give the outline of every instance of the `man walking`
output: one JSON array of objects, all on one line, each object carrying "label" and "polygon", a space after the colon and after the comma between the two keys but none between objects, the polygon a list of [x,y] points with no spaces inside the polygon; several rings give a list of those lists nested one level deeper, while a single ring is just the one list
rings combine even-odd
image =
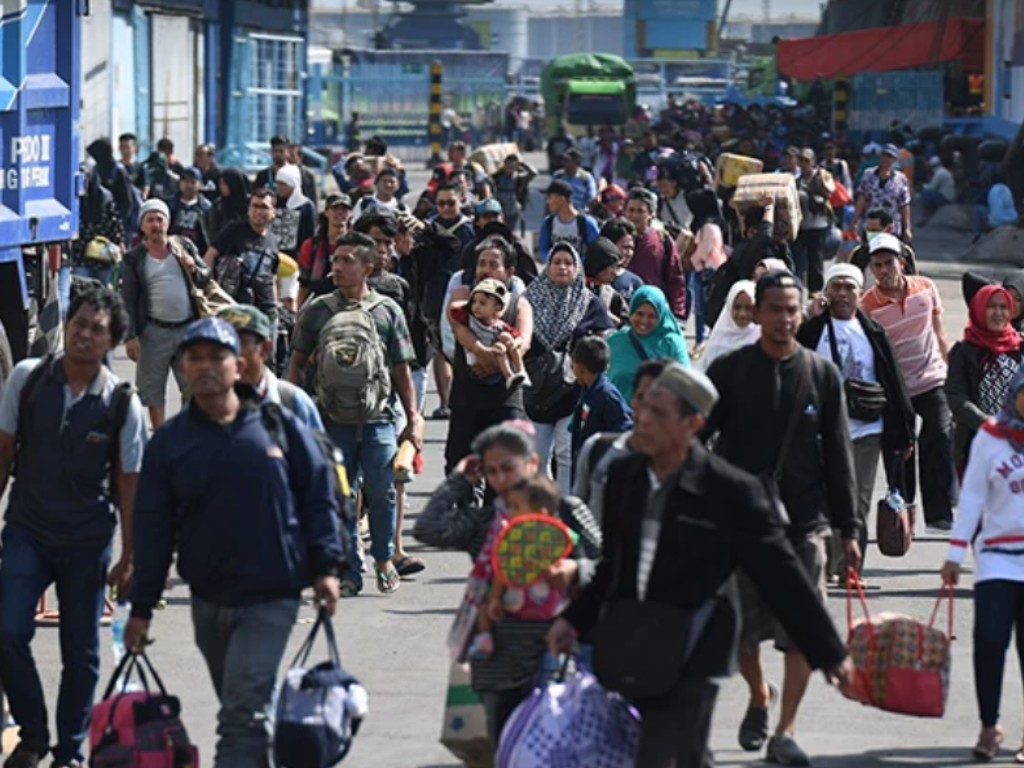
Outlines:
[{"label": "man walking", "polygon": [[145,242],[125,255],[122,290],[129,318],[127,332],[126,351],[130,359],[137,364],[136,382],[142,402],[148,408],[152,427],[156,429],[164,422],[167,375],[172,370],[180,392],[185,393],[185,382],[175,358],[185,328],[197,315],[190,293],[188,271],[192,281],[201,288],[209,282],[210,272],[189,240],[169,237],[170,214],[167,205],[160,199],[150,199],[142,207],[141,230]]},{"label": "man walking", "polygon": [[205,253],[208,246],[208,238],[206,219],[212,204],[208,199],[200,194],[203,175],[201,170],[194,166],[183,169],[179,183],[179,193],[169,206],[171,218],[170,234],[189,239],[200,253]]},{"label": "man walking", "polygon": [[[382,594],[393,594],[401,583],[392,561],[396,517],[393,462],[400,443],[409,439],[420,450],[422,425],[415,397],[410,365],[416,358],[403,312],[393,301],[370,290],[366,282],[374,270],[377,254],[374,239],[359,233],[349,233],[339,240],[331,262],[336,291],[314,300],[301,315],[294,338],[289,379],[294,385],[306,380],[307,365],[315,366],[311,379],[328,432],[342,451],[354,493],[362,485],[364,506],[369,517],[377,587]],[[362,590],[361,556],[354,551],[341,586],[342,597],[353,597]],[[397,393],[408,422],[401,435],[396,435],[393,393]],[[356,521],[352,516],[350,533],[354,540]]]},{"label": "man walking", "polygon": [[[857,385],[847,390],[847,406],[857,488],[857,510],[862,558],[866,552],[868,522],[879,458],[902,461],[913,451],[915,415],[893,347],[884,329],[860,309],[863,286],[863,272],[852,264],[836,263],[825,274],[825,312],[801,325],[796,338],[802,345],[836,364],[845,383]],[[847,571],[838,540],[834,535],[829,545],[829,578],[841,582]],[[876,392],[873,402],[867,389],[881,390],[881,403]]]},{"label": "man walking", "polygon": [[180,575],[190,585],[196,643],[205,659],[220,703],[215,768],[265,768],[268,764],[268,719],[279,666],[298,612],[302,590],[312,584],[317,598],[333,616],[338,596],[337,576],[344,564],[337,499],[332,490],[328,466],[308,430],[286,411],[281,411],[286,440],[271,435],[250,388],[239,384],[239,339],[232,326],[218,318],[205,318],[190,325],[181,346],[182,366],[193,396],[188,406],[154,434],[146,454],[139,483],[134,540],[138,566],[131,588],[132,613],[124,634],[127,648],[136,653],[144,648],[152,614],[162,592],[175,549]]},{"label": "man walking", "polygon": [[[925,520],[933,531],[948,532],[952,526],[952,493],[953,479],[952,438],[953,421],[944,388],[947,372],[950,343],[942,323],[943,308],[938,290],[931,280],[921,275],[904,275],[900,241],[892,234],[879,234],[871,241],[869,266],[877,283],[863,296],[862,306],[865,313],[885,329],[893,345],[914,410],[922,420],[917,452]],[[889,467],[889,485],[901,488],[908,504],[916,499],[917,483],[913,455],[903,464]]]},{"label": "man walking", "polygon": [[[855,485],[848,423],[839,373],[833,363],[801,348],[795,339],[802,315],[802,288],[789,272],[774,271],[760,278],[755,294],[755,319],[762,327],[761,341],[714,360],[707,373],[721,395],[704,432],[708,437],[719,433],[717,453],[743,470],[772,479],[788,517],[787,533],[809,581],[815,586],[822,606],[825,600],[826,542],[832,529],[840,531],[847,565],[859,568],[858,524],[855,515]],[[777,649],[786,655],[780,718],[767,748],[767,760],[787,765],[810,765],[810,760],[794,739],[797,712],[810,678],[811,669],[804,644],[790,635],[793,627],[781,626],[754,587],[757,574],[741,574],[740,585],[743,614],[739,666],[750,691],[750,702],[739,732],[739,744],[749,752],[761,749],[768,735],[769,710],[776,692],[766,679],[759,649],[760,641],[774,638]]]},{"label": "man walking", "polygon": [[686,281],[674,240],[662,230],[654,226],[657,203],[657,195],[643,188],[633,188],[629,194],[624,217],[636,227],[634,256],[629,263],[629,269],[648,284],[659,287],[666,295],[673,313],[678,318],[684,318],[686,307]]},{"label": "man walking", "polygon": [[577,210],[586,211],[597,196],[597,188],[595,180],[592,174],[582,167],[583,157],[579,149],[571,147],[562,157],[562,169],[554,174],[551,178],[567,182],[572,189],[572,203]]},{"label": "man walking", "polygon": [[[715,763],[706,746],[720,678],[731,672],[738,615],[727,585],[737,566],[750,573],[761,595],[806,654],[808,668],[824,669],[829,680],[845,683],[850,675],[846,652],[821,601],[809,582],[760,481],[706,450],[696,439],[717,399],[716,389],[706,377],[693,369],[671,363],[645,393],[630,440],[634,452],[611,465],[605,487],[602,528],[603,553],[595,576],[548,632],[548,644],[553,653],[571,651],[578,635],[593,634],[596,660],[619,652],[627,655],[617,667],[633,664],[642,669],[635,656],[646,652],[658,658],[683,658],[679,664],[658,669],[660,690],[634,702],[642,712],[642,732],[636,765],[645,768],[707,768]],[[685,642],[684,636],[640,631],[642,646],[627,647],[638,623],[615,632],[616,607],[631,603],[662,616],[673,610],[701,634],[689,639],[690,654],[678,654],[672,644]]]},{"label": "man walking", "polygon": [[276,181],[277,171],[288,163],[288,146],[290,142],[285,136],[275,135],[270,140],[271,165],[263,169],[257,174],[253,189],[266,188],[277,194]]},{"label": "man walking", "polygon": [[564,179],[557,179],[552,181],[545,191],[549,213],[544,219],[540,228],[538,243],[539,261],[546,263],[553,248],[557,243],[567,242],[579,253],[585,252],[587,246],[599,237],[599,228],[595,219],[577,209],[573,202],[574,194],[572,186]]},{"label": "man walking", "polygon": [[796,181],[802,214],[799,232],[794,252],[798,276],[805,282],[810,292],[816,293],[821,291],[823,284],[823,255],[826,237],[834,219],[820,171],[816,164],[816,157],[813,149],[805,148],[800,152],[799,161],[800,173]]},{"label": "man walking", "polygon": [[878,166],[864,171],[856,190],[855,209],[852,225],[854,229],[866,212],[879,208],[884,210],[893,218],[893,234],[905,242],[912,241],[912,230],[910,206],[911,200],[911,187],[907,177],[899,168],[900,150],[893,144],[886,144],[882,150]]},{"label": "man walking", "polygon": [[[31,650],[38,600],[55,583],[60,605],[61,680],[56,716],[57,738],[52,765],[61,768],[83,765],[82,748],[100,669],[99,628],[107,583],[124,590],[132,577],[133,551],[132,528],[134,496],[147,436],[140,400],[101,361],[120,342],[129,321],[121,297],[111,289],[95,287],[79,292],[69,310],[63,355],[19,362],[6,384],[0,403],[0,496],[18,463],[2,533],[3,555],[0,568],[0,673],[13,715],[20,727],[21,743],[5,763],[6,768],[35,768],[51,748],[47,709],[39,674]],[[115,523],[114,506],[121,508],[121,557],[108,576]]]}]

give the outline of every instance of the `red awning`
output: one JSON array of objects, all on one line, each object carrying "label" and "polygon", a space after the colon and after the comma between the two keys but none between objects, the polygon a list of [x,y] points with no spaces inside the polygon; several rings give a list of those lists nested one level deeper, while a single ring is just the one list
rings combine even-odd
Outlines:
[{"label": "red awning", "polygon": [[825,36],[779,41],[777,48],[777,68],[780,73],[800,81],[811,81],[818,77],[829,79],[839,76],[850,76],[863,72],[873,72],[932,66],[946,62],[959,60],[967,70],[980,71],[984,69],[984,19],[954,18],[943,22],[932,22],[861,30]]}]

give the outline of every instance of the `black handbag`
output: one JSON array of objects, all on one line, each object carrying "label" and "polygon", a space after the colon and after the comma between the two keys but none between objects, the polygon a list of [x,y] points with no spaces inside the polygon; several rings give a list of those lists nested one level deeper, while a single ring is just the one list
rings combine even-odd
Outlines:
[{"label": "black handbag", "polygon": [[[850,377],[844,380],[843,384],[848,414],[852,419],[865,422],[874,422],[882,417],[887,404],[887,396],[884,388],[878,383]],[[831,316],[827,314],[827,318],[829,341],[833,361],[842,372],[842,364],[839,356],[834,327]]]},{"label": "black handbag", "polygon": [[530,385],[524,388],[524,402],[529,408],[539,411],[545,411],[554,407],[570,392],[577,386],[572,370],[571,359],[568,350],[545,350],[543,353],[524,359],[524,367],[531,380]]}]

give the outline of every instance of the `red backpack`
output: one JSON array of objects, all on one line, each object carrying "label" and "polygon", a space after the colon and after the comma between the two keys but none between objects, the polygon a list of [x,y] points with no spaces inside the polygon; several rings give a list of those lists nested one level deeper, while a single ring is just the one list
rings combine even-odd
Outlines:
[{"label": "red backpack", "polygon": [[[177,697],[169,696],[146,654],[125,654],[114,673],[101,701],[92,708],[89,736],[91,768],[199,768],[199,751],[190,741],[180,718],[180,703]],[[137,672],[142,685],[142,691],[126,691],[127,684],[132,672]],[[147,669],[160,693],[150,692]]]}]

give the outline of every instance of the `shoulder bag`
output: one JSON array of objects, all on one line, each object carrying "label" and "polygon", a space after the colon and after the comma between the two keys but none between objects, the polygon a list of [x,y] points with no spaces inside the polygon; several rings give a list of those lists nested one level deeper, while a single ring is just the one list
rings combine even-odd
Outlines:
[{"label": "shoulder bag", "polygon": [[[192,271],[182,263],[182,259],[187,249],[179,237],[171,236],[169,243],[170,251],[178,261],[186,280],[188,289],[194,312],[200,318],[215,316],[222,309],[236,304],[235,300],[211,277],[206,286],[201,288],[196,285]],[[194,259],[199,258],[197,254],[189,256]]]},{"label": "shoulder bag", "polygon": [[[849,417],[853,419],[865,422],[874,422],[881,418],[887,404],[887,396],[884,388],[878,383],[844,376],[843,385]],[[829,344],[833,361],[842,373],[842,363],[839,355],[834,326],[831,315],[826,313],[826,320],[828,327]]]}]

